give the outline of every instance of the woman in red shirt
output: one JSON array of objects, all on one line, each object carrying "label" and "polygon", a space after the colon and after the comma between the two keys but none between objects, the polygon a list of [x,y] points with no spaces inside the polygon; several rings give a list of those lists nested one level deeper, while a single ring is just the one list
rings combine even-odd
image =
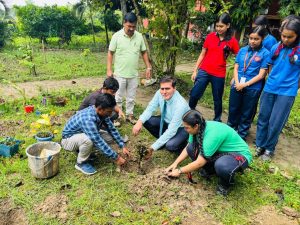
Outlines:
[{"label": "woman in red shirt", "polygon": [[191,78],[194,82],[194,86],[190,93],[189,105],[191,109],[195,109],[198,101],[202,96],[208,84],[211,83],[212,87],[212,91],[214,103],[214,110],[215,114],[214,119],[216,121],[221,121],[222,109],[222,99],[224,88],[225,79],[226,73],[226,60],[231,52],[237,55],[239,48],[238,41],[233,37],[232,37],[231,20],[230,16],[226,13],[223,13],[218,19],[215,25],[216,32],[213,32],[207,35],[202,50],[198,59],[193,73]]}]

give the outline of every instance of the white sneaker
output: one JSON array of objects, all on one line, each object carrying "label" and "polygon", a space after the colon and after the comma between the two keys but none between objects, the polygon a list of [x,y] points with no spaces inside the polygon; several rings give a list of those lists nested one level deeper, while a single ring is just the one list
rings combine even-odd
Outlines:
[{"label": "white sneaker", "polygon": [[156,83],[157,79],[156,78],[152,78],[150,79],[146,79],[144,82],[144,86],[147,86],[145,87],[149,86],[154,85],[152,84]]},{"label": "white sneaker", "polygon": [[116,127],[120,127],[121,125],[122,124],[118,121],[114,121],[114,126]]}]

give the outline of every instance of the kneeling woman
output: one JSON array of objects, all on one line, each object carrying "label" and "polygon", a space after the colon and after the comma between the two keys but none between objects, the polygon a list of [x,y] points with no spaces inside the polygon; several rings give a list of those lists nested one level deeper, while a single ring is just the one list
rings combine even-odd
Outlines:
[{"label": "kneeling woman", "polygon": [[[219,182],[217,188],[217,194],[227,195],[230,185],[233,184],[233,180],[235,173],[245,169],[251,161],[252,157],[247,144],[243,140],[232,128],[225,124],[213,121],[206,121],[197,110],[189,110],[183,117],[183,124],[186,130],[189,134],[189,143],[172,165],[167,168],[167,172],[168,176],[179,177],[181,173],[188,173],[202,168],[201,174],[211,175],[215,173],[219,178]],[[189,156],[193,161],[193,162],[181,168],[176,167]]]}]

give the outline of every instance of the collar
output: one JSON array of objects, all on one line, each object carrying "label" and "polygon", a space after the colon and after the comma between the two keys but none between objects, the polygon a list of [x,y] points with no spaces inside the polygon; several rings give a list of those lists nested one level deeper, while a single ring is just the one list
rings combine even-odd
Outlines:
[{"label": "collar", "polygon": [[258,47],[259,48],[253,49],[248,45],[248,50],[246,51],[251,52],[258,52],[263,48],[262,44]]},{"label": "collar", "polygon": [[162,99],[168,104],[170,104],[174,102],[175,100],[173,99],[177,98],[174,96],[177,95],[178,91],[176,90],[173,95],[169,100],[166,100]]},{"label": "collar", "polygon": [[92,115],[93,116],[96,118],[96,122],[98,122],[104,119],[104,118],[100,116],[96,113],[96,109],[94,105],[93,105],[89,107]]},{"label": "collar", "polygon": [[216,31],[215,34],[219,39],[221,42],[224,41],[228,41],[232,38],[230,36],[226,35],[224,36],[223,40],[220,40],[220,39],[219,35]]},{"label": "collar", "polygon": [[134,33],[131,37],[126,34],[124,28],[120,31],[122,31],[122,35],[126,37],[131,39],[131,38],[135,37],[136,33],[136,30]]}]

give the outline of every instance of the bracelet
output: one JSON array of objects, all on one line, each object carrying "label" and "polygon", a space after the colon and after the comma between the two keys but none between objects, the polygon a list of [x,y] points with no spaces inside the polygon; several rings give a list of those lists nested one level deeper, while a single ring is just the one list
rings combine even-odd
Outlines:
[{"label": "bracelet", "polygon": [[147,70],[152,70],[152,68],[148,67]]}]

